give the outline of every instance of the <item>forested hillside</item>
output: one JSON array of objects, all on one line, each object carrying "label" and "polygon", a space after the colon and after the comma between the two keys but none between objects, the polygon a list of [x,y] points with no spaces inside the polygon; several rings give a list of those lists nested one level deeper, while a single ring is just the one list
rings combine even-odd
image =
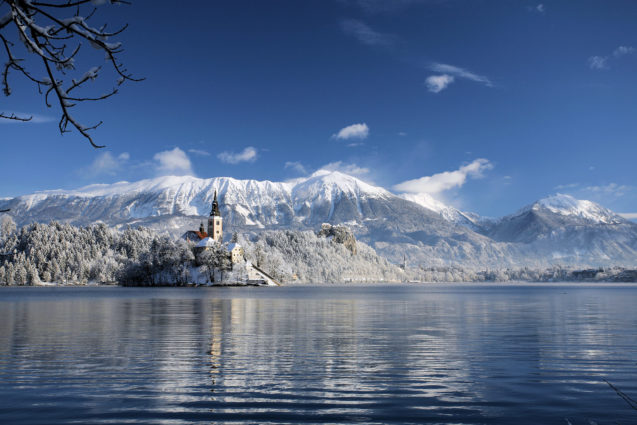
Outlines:
[{"label": "forested hillside", "polygon": [[[116,283],[126,285],[184,285],[194,283],[232,284],[237,275],[228,269],[230,263],[222,246],[208,251],[196,260],[193,243],[159,234],[145,227],[131,228],[119,231],[102,224],[80,227],[54,222],[47,224],[36,223],[17,229],[10,217],[4,216],[0,221],[0,285],[37,285],[43,282],[52,282],[65,284]],[[355,250],[334,238],[317,236],[314,232],[287,230],[235,235],[237,240],[244,248],[246,258],[282,283],[404,282],[409,281],[432,282],[583,281],[612,281],[637,282],[637,271],[620,268],[604,268],[581,270],[556,266],[546,269],[515,268],[495,269],[470,269],[457,266],[400,268],[378,255],[371,247],[358,241]]]},{"label": "forested hillside", "polygon": [[[119,232],[103,224],[80,227],[53,222],[49,224],[36,223],[17,229],[10,218],[4,216],[0,228],[0,283],[7,285],[33,285],[42,282],[77,283],[115,283],[145,285],[182,285],[193,282],[194,277],[204,274],[212,274],[212,269],[224,269],[228,266],[223,249],[217,249],[207,253],[195,261],[194,246],[186,241],[159,234],[145,227],[129,228]],[[269,231],[250,238],[240,235],[236,236],[246,252],[246,258],[281,282],[404,281],[407,277],[402,269],[376,254],[373,249],[362,243],[358,243],[358,253],[354,255],[342,245],[308,231]],[[226,272],[226,278],[230,279],[233,275]]]}]

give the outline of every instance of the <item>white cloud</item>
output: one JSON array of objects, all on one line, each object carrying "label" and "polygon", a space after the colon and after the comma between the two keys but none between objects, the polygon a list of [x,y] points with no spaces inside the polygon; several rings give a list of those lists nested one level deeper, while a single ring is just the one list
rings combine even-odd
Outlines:
[{"label": "white cloud", "polygon": [[610,183],[606,185],[597,185],[585,187],[584,190],[596,194],[600,194],[611,195],[615,197],[620,197],[624,196],[628,192],[630,192],[633,188],[627,185],[620,185],[616,183]]},{"label": "white cloud", "polygon": [[93,161],[88,168],[84,169],[86,173],[92,176],[105,175],[115,175],[120,172],[124,164],[130,159],[130,155],[126,152],[122,153],[115,158],[110,152],[106,151],[98,154],[94,161]]},{"label": "white cloud", "polygon": [[588,58],[589,68],[597,70],[601,70],[608,69],[609,67],[607,63],[608,61],[608,57],[597,56],[593,56]]},{"label": "white cloud", "polygon": [[218,159],[225,163],[232,164],[237,164],[243,162],[255,162],[258,156],[258,152],[256,148],[249,146],[242,151],[237,153],[225,151],[217,155]]},{"label": "white cloud", "polygon": [[401,132],[403,131],[397,133],[397,134],[402,137],[408,136],[407,135],[407,133],[405,132]]},{"label": "white cloud", "polygon": [[340,161],[335,161],[327,164],[319,168],[319,170],[334,171],[338,171],[349,175],[358,176],[369,174],[369,168],[361,167],[355,164],[347,164]]},{"label": "white cloud", "polygon": [[453,76],[445,74],[441,75],[437,75],[431,76],[426,79],[425,83],[429,91],[434,93],[438,93],[446,88],[450,84],[456,79]]},{"label": "white cloud", "polygon": [[447,190],[463,186],[468,178],[482,178],[484,172],[493,168],[493,165],[486,159],[480,158],[453,171],[447,171],[429,176],[403,182],[396,185],[393,188],[398,191],[412,193],[425,193],[433,195],[443,192]]},{"label": "white cloud", "polygon": [[544,4],[542,3],[541,3],[534,6],[527,6],[526,8],[529,12],[543,14],[546,12],[546,8]]},{"label": "white cloud", "polygon": [[479,75],[465,69],[451,65],[447,64],[437,63],[432,63],[428,68],[433,71],[453,76],[457,78],[462,78],[481,83],[491,88],[493,85],[489,78],[485,76]]},{"label": "white cloud", "polygon": [[163,151],[155,154],[153,159],[159,163],[156,166],[158,172],[163,174],[182,175],[193,175],[192,165],[190,160],[184,151],[177,147],[172,150]]},{"label": "white cloud", "polygon": [[420,4],[438,2],[441,0],[339,0],[343,3],[348,4],[355,4],[368,13],[379,13],[392,12],[403,9],[410,6]]},{"label": "white cloud", "polygon": [[614,57],[618,58],[622,56],[635,53],[636,49],[634,47],[630,46],[619,46],[614,50],[613,55]]},{"label": "white cloud", "polygon": [[395,36],[378,32],[372,29],[370,26],[359,20],[353,19],[348,19],[341,21],[341,29],[347,34],[352,36],[365,45],[388,47],[392,45],[395,41]]},{"label": "white cloud", "polygon": [[426,79],[425,83],[429,91],[434,93],[438,93],[447,88],[450,84],[454,82],[456,78],[461,79],[465,79],[479,83],[489,87],[493,87],[493,84],[488,77],[476,74],[470,71],[453,65],[438,63],[433,63],[429,65],[429,69],[440,74],[430,76]]},{"label": "white cloud", "polygon": [[188,152],[196,155],[203,156],[208,156],[212,155],[207,151],[198,149],[188,149]]},{"label": "white cloud", "polygon": [[578,183],[572,183],[568,184],[561,184],[554,187],[555,190],[561,191],[566,190],[575,189],[580,187],[580,184]]},{"label": "white cloud", "polygon": [[630,46],[618,46],[612,53],[612,55],[608,56],[592,56],[588,58],[588,63],[590,68],[596,70],[606,70],[610,68],[609,61],[611,59],[617,60],[624,56],[633,54],[637,51],[634,47]]},{"label": "white cloud", "polygon": [[618,213],[620,216],[629,220],[637,220],[637,212],[633,213]]},{"label": "white cloud", "polygon": [[637,192],[637,187],[629,185],[619,184],[613,182],[603,185],[592,185],[586,186],[580,183],[563,184],[555,187],[556,190],[563,191],[579,199],[586,199],[605,204],[611,204],[620,199],[634,199]]},{"label": "white cloud", "polygon": [[287,169],[291,169],[299,173],[300,174],[306,175],[307,171],[305,167],[298,161],[287,161],[285,164],[284,168]]},{"label": "white cloud", "polygon": [[332,135],[332,138],[343,140],[356,139],[364,140],[368,137],[369,133],[369,128],[366,123],[360,123],[358,124],[353,124],[342,129],[336,134]]}]

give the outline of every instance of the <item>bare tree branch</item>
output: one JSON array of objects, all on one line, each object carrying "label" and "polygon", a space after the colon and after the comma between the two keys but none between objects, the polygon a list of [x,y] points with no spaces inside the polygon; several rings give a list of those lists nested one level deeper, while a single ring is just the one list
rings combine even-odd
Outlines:
[{"label": "bare tree branch", "polygon": [[21,117],[16,115],[12,113],[8,115],[3,112],[0,112],[0,117],[1,119],[5,119],[19,121],[26,122],[32,120],[33,116],[27,117]]},{"label": "bare tree branch", "polygon": [[604,383],[605,381],[609,386],[609,387],[615,391],[617,395],[621,397],[632,409],[637,410],[637,401],[636,401],[619,389],[608,381],[604,379]]},{"label": "bare tree branch", "polygon": [[[69,2],[61,4],[57,4],[45,2],[32,2],[33,5],[38,6],[58,8],[74,7],[89,3],[92,1],[90,0],[80,0],[75,2]],[[110,0],[110,4],[126,4],[130,6],[131,2],[122,0]]]},{"label": "bare tree branch", "polygon": [[[82,125],[71,113],[70,109],[83,102],[104,100],[118,93],[118,87],[126,81],[142,81],[144,78],[136,78],[126,70],[118,55],[123,51],[121,42],[110,42],[109,39],[120,34],[126,29],[127,25],[115,31],[106,31],[106,24],[97,29],[86,22],[95,15],[96,7],[83,17],[81,13],[82,7],[89,6],[92,0],[40,1],[18,0],[1,0],[0,5],[0,46],[4,48],[6,60],[2,69],[2,91],[7,97],[12,93],[9,79],[10,71],[15,71],[34,83],[41,95],[45,87],[44,100],[47,107],[53,107],[49,99],[52,94],[57,100],[61,113],[59,124],[59,130],[62,134],[70,131],[68,125],[72,126],[96,148],[104,147],[95,143],[88,132],[98,127],[102,122],[89,126]],[[75,60],[78,56],[83,42],[87,42],[95,48],[104,52],[106,60],[117,77],[116,86],[105,94],[97,95],[70,95],[70,91],[80,91],[89,82],[94,81],[100,76],[101,66],[93,67],[79,78],[73,79],[66,85],[67,73],[75,71]],[[35,77],[31,70],[27,70],[24,59],[15,55],[16,47],[8,35],[9,29],[14,29],[19,40],[28,54],[40,58],[44,77]],[[0,119],[27,121],[33,117],[19,117],[14,114],[0,113]],[[130,4],[130,2],[122,0],[109,0],[109,4]],[[75,46],[68,46],[67,42],[74,42]],[[62,15],[68,9],[68,15]]]}]

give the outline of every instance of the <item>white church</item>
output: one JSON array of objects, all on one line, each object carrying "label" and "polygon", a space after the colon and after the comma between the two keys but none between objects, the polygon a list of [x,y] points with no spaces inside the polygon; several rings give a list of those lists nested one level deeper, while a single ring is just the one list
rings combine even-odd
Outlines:
[{"label": "white church", "polygon": [[217,195],[216,189],[211,210],[208,220],[207,232],[202,221],[200,225],[199,231],[188,231],[181,237],[186,240],[195,243],[195,255],[199,255],[201,252],[219,247],[224,247],[230,259],[232,270],[238,269],[245,266],[246,275],[245,278],[246,284],[254,284],[281,285],[275,279],[253,264],[245,259],[245,253],[243,247],[237,243],[231,243],[226,246],[223,243],[223,218],[220,211]]}]

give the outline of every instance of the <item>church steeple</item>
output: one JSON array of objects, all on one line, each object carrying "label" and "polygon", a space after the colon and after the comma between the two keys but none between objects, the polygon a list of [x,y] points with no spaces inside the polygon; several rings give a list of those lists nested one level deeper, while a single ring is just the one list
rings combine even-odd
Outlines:
[{"label": "church steeple", "polygon": [[219,209],[219,207],[217,197],[217,192],[215,189],[214,199],[212,204],[212,208],[210,214],[210,216],[216,216],[220,217],[221,215]]},{"label": "church steeple", "polygon": [[222,217],[219,209],[219,205],[217,197],[217,192],[215,189],[214,199],[212,205],[212,207],[208,221],[208,236],[218,242],[221,243],[223,239],[223,230]]}]

